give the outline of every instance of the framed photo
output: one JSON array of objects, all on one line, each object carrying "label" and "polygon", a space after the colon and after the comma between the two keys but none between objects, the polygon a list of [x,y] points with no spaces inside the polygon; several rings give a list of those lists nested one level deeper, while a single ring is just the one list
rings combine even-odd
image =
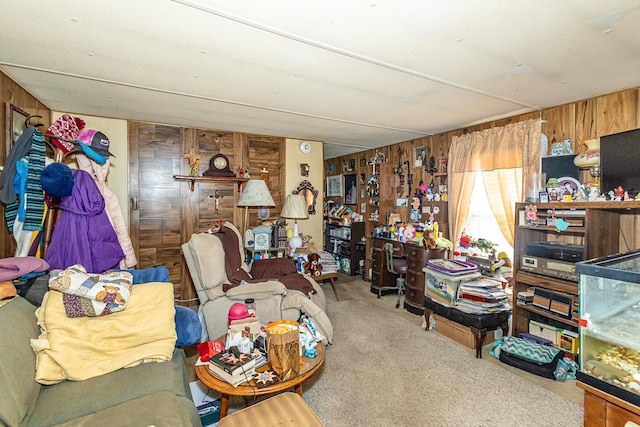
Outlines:
[{"label": "framed photo", "polygon": [[548,203],[549,201],[548,193],[544,192],[540,192],[539,195],[539,202],[542,203]]},{"label": "framed photo", "polygon": [[414,167],[422,167],[426,165],[428,160],[427,148],[423,146],[414,149],[415,153],[414,154]]},{"label": "framed photo", "polygon": [[438,164],[438,172],[441,173],[447,173],[448,163],[448,159],[444,158],[446,159],[439,159]]},{"label": "framed photo", "polygon": [[355,168],[355,159],[350,159],[348,163],[348,169],[349,171],[353,171]]},{"label": "framed photo", "polygon": [[333,176],[327,176],[326,197],[343,197],[343,175],[337,175]]},{"label": "framed photo", "polygon": [[9,150],[22,134],[25,128],[25,122],[28,117],[29,119],[29,113],[7,102],[5,103],[6,113],[6,117],[5,121],[6,127],[6,133],[7,149]]},{"label": "framed photo", "polygon": [[345,205],[352,205],[357,204],[358,196],[356,182],[356,175],[344,175],[344,201]]},{"label": "framed photo", "polygon": [[362,157],[360,160],[360,166],[362,167],[367,165],[367,161],[365,157]]}]

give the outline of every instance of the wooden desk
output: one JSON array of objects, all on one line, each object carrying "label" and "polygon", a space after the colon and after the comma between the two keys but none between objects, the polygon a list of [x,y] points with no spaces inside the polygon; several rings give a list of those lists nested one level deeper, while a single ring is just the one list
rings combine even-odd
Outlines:
[{"label": "wooden desk", "polygon": [[336,287],[335,281],[338,277],[337,272],[328,272],[324,273],[324,272],[319,276],[312,276],[312,277],[316,282],[321,283],[327,280],[330,280],[333,291],[337,301],[339,300]]},{"label": "wooden desk", "polygon": [[[296,393],[302,396],[302,382],[315,373],[323,363],[325,355],[325,348],[323,343],[318,343],[316,347],[317,355],[315,358],[300,357],[302,362],[299,376],[284,382],[277,383],[263,388],[258,388],[254,380],[240,384],[236,387],[218,378],[209,371],[208,364],[195,366],[195,371],[197,378],[206,386],[211,389],[221,393],[220,419],[226,416],[228,410],[229,396],[256,396],[276,393],[293,387]],[[272,369],[268,363],[256,370],[262,372]]]}]

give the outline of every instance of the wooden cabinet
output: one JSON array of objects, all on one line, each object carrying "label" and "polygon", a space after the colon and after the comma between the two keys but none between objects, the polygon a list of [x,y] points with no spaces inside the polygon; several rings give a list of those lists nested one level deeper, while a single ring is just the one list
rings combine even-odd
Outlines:
[{"label": "wooden cabinet", "polygon": [[[635,245],[633,227],[640,211],[640,202],[631,201],[627,202],[543,203],[516,203],[515,243],[514,248],[513,336],[529,331],[529,321],[531,317],[549,321],[551,325],[566,326],[577,331],[577,297],[578,293],[577,276],[571,278],[570,266],[565,263],[556,263],[548,268],[537,267],[533,269],[529,262],[525,266],[521,257],[530,255],[528,245],[537,242],[577,245],[583,247],[583,260],[595,258],[633,249]],[[517,296],[519,292],[527,291],[531,286],[548,291],[571,296],[573,300],[573,315],[569,318],[531,304],[527,305],[517,303]],[[537,225],[527,220],[527,205],[536,205],[538,218]],[[566,229],[559,231],[567,221],[570,225]],[[562,226],[549,225],[554,221]]]},{"label": "wooden cabinet", "polygon": [[331,219],[325,220],[324,250],[333,254],[339,261],[339,268],[344,274],[353,275],[360,271],[360,261],[364,262],[365,252],[362,240],[364,234],[365,222],[355,222],[347,226],[331,223]]},{"label": "wooden cabinet", "polygon": [[425,285],[425,275],[422,270],[429,259],[444,258],[447,256],[447,250],[442,248],[430,249],[426,249],[422,246],[410,243],[405,243],[404,247],[407,260],[407,268],[405,290],[404,308],[408,311],[415,314],[420,315],[424,315]]},{"label": "wooden cabinet", "polygon": [[[387,239],[377,238],[372,238],[372,264],[371,285],[370,289],[373,294],[378,294],[379,288],[386,286],[394,286],[396,276],[390,273],[387,269],[386,264],[386,260],[383,246]],[[388,289],[388,291],[383,291],[382,294],[395,292]]]},{"label": "wooden cabinet", "polygon": [[584,427],[618,427],[640,425],[640,408],[614,396],[608,394],[598,389],[578,381],[577,386],[585,390],[584,397]]}]

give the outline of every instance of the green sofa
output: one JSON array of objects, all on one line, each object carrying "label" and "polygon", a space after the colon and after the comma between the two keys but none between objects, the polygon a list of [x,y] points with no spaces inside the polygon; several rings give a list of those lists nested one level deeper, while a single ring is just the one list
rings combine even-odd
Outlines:
[{"label": "green sofa", "polygon": [[36,356],[30,345],[30,339],[39,337],[40,331],[35,314],[35,307],[25,299],[18,296],[0,308],[0,324],[2,328],[0,335],[0,425],[33,427],[46,426],[148,426],[202,426],[197,409],[192,401],[187,378],[184,351],[176,347],[172,360],[159,363],[146,363],[82,381],[64,381],[58,384],[45,386],[35,381]]}]

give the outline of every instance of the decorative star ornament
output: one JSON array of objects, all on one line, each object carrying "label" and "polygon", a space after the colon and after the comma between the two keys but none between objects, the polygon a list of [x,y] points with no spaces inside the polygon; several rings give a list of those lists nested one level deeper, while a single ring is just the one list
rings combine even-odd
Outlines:
[{"label": "decorative star ornament", "polygon": [[189,165],[190,167],[194,165],[202,156],[196,152],[193,146],[189,149],[189,153],[185,153],[182,157],[188,159],[189,161]]}]

